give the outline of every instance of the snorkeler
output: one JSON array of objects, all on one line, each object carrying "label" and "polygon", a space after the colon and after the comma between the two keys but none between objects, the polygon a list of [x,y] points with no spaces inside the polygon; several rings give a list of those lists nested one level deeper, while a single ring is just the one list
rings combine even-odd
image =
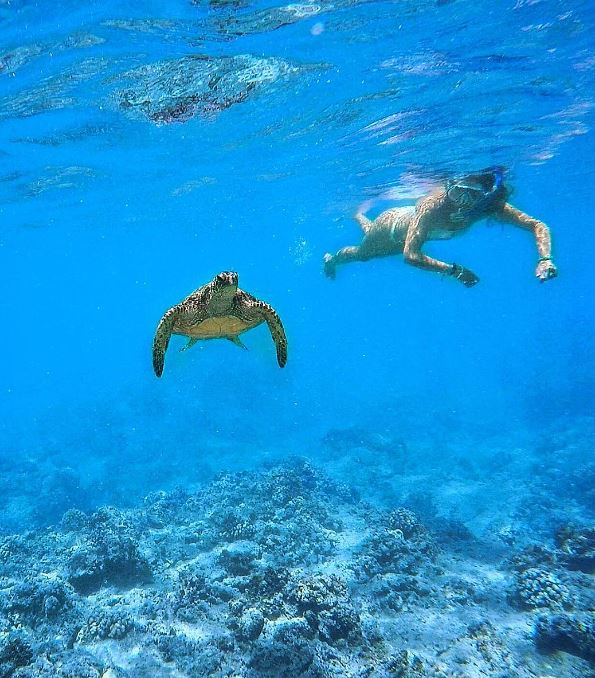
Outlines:
[{"label": "snorkeler", "polygon": [[422,253],[422,247],[426,241],[451,238],[464,232],[476,221],[489,217],[531,231],[534,235],[539,256],[535,273],[541,283],[557,276],[557,269],[552,260],[550,232],[546,224],[531,217],[506,202],[509,192],[503,181],[503,171],[491,170],[478,174],[468,175],[461,179],[448,181],[444,187],[419,200],[416,206],[394,208],[384,211],[374,220],[369,219],[361,209],[354,215],[361,227],[364,235],[361,245],[342,248],[334,255],[328,254],[324,255],[324,273],[331,279],[335,278],[337,265],[357,261],[365,261],[378,257],[403,254],[406,262],[420,268],[452,276],[466,286],[471,287],[479,282],[478,276],[471,270],[457,263],[446,263]]}]

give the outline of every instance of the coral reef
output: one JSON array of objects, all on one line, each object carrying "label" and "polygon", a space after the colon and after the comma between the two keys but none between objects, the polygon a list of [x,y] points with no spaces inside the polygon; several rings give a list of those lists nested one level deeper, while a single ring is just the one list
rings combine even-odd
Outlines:
[{"label": "coral reef", "polygon": [[67,564],[68,579],[74,588],[83,593],[89,593],[109,584],[123,585],[146,581],[152,577],[148,562],[139,551],[137,541],[130,526],[115,510],[102,509],[91,517],[89,527],[86,531],[85,540],[79,543],[73,548]]},{"label": "coral reef", "polygon": [[314,576],[301,577],[290,582],[286,588],[287,600],[295,605],[297,613],[305,618],[308,623],[318,634],[321,640],[331,644],[340,639],[354,638],[361,636],[360,621],[359,615],[350,601],[346,581],[335,575],[320,575]]},{"label": "coral reef", "polygon": [[97,614],[92,614],[76,634],[75,642],[83,644],[106,639],[122,639],[135,627],[131,616],[124,610],[105,610]]},{"label": "coral reef", "polygon": [[70,586],[58,577],[50,577],[41,575],[27,577],[23,582],[4,588],[0,602],[0,608],[12,617],[32,626],[60,616],[73,606],[74,592]]},{"label": "coral reef", "polygon": [[553,610],[567,609],[572,607],[572,600],[568,589],[555,574],[538,568],[528,568],[519,574],[517,578],[517,596],[522,605],[530,609],[546,608]]},{"label": "coral reef", "polygon": [[396,572],[413,575],[417,574],[420,568],[435,558],[437,549],[434,540],[412,512],[406,509],[398,509],[389,513],[380,520],[378,526],[363,544],[357,565],[361,573],[370,577],[376,575]]},{"label": "coral reef", "polygon": [[536,643],[543,652],[553,652],[561,650],[571,653],[590,661],[595,661],[595,614],[591,613],[581,614],[561,614],[540,617],[536,624]]},{"label": "coral reef", "polygon": [[[573,568],[566,555],[583,553],[584,533],[558,535],[556,548],[528,546],[504,559],[501,571],[474,564],[458,549],[449,552],[448,540],[439,541],[413,510],[397,506],[387,511],[362,502],[350,488],[334,481],[307,461],[295,459],[266,471],[222,474],[202,489],[152,493],[138,508],[121,510],[108,506],[87,514],[78,509],[67,509],[57,527],[5,537],[0,544],[0,675],[22,678],[128,678],[184,676],[351,678],[417,677],[460,678],[505,675],[534,678],[540,674],[540,661],[552,661],[551,650],[564,650],[581,672],[592,658],[593,626],[588,613],[590,576]],[[535,628],[534,640],[520,629],[509,644],[502,642],[502,626],[513,615],[519,615]],[[511,572],[509,598],[500,583]],[[477,549],[475,539],[467,533],[462,543]],[[534,650],[534,671],[524,660]]]},{"label": "coral reef", "polygon": [[29,644],[16,632],[11,632],[0,640],[0,677],[7,678],[12,675],[20,667],[28,665],[33,660],[33,652]]},{"label": "coral reef", "polygon": [[556,544],[560,552],[558,557],[565,565],[571,569],[576,569],[591,574],[595,573],[595,528],[578,527],[572,525],[568,525],[558,529],[555,536]]}]

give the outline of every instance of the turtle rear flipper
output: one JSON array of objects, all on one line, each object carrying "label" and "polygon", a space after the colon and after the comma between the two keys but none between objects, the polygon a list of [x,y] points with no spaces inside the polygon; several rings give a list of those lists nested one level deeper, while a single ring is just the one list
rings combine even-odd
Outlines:
[{"label": "turtle rear flipper", "polygon": [[174,307],[167,311],[161,320],[157,328],[153,343],[153,365],[154,371],[157,377],[161,376],[163,372],[165,355],[171,336],[177,315],[177,309]]},{"label": "turtle rear flipper", "polygon": [[245,350],[248,350],[248,348],[241,340],[238,335],[235,335],[231,336],[225,337],[235,345]]},{"label": "turtle rear flipper", "polygon": [[183,352],[189,349],[196,343],[200,340],[196,337],[190,337],[186,345],[181,348],[180,347],[180,352]]}]

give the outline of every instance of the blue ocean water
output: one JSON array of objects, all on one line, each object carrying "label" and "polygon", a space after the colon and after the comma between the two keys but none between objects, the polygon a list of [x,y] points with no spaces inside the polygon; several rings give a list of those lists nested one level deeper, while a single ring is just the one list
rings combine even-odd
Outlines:
[{"label": "blue ocean water", "polygon": [[[280,6],[269,2],[41,2],[0,0],[0,262],[2,325],[0,531],[10,536],[59,524],[68,508],[92,514],[104,505],[135,510],[151,492],[200,491],[222,473],[263,472],[301,458],[381,511],[407,506],[429,522],[435,516],[459,521],[475,538],[521,546],[537,534],[546,545],[561,524],[592,525],[595,392],[592,196],[595,190],[594,141],[595,8],[583,0],[308,2]],[[363,203],[372,218],[388,207],[411,204],[445,179],[496,165],[505,166],[513,205],[550,225],[559,276],[543,285],[533,277],[538,254],[531,233],[484,219],[462,237],[427,245],[429,254],[471,267],[482,281],[471,289],[392,257],[340,267],[334,282],[323,276],[322,255],[359,241],[361,234],[353,215]],[[172,338],[162,379],[152,374],[151,347],[155,328],[165,310],[224,270],[238,271],[241,288],[275,306],[288,335],[288,364],[280,371],[266,325],[243,335],[248,352],[223,341],[202,342],[182,353],[183,338]],[[306,675],[304,668],[272,668],[265,660],[249,666],[260,675]],[[584,651],[578,664],[561,664],[554,675],[586,675]],[[146,675],[125,665],[112,658],[113,675]],[[212,675],[205,669],[177,668],[185,675]]]}]

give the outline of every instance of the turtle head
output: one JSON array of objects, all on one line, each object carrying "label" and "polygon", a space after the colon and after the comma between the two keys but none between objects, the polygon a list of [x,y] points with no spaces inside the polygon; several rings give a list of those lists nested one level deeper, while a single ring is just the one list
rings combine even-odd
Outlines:
[{"label": "turtle head", "polygon": [[214,278],[213,282],[216,289],[223,290],[226,288],[231,287],[237,289],[238,283],[238,274],[235,272],[229,272],[225,271],[218,274]]},{"label": "turtle head", "polygon": [[230,303],[236,294],[238,287],[238,274],[235,272],[221,272],[215,276],[212,282],[213,292],[214,297],[218,300],[218,303],[224,306]]}]

